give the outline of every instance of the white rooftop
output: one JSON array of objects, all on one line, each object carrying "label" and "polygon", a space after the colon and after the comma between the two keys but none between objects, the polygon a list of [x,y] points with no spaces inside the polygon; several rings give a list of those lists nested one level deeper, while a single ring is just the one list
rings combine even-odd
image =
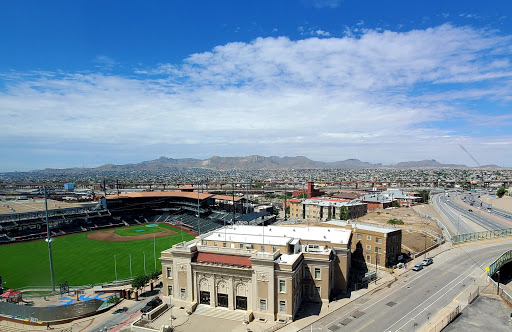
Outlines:
[{"label": "white rooftop", "polygon": [[350,238],[351,231],[339,228],[319,227],[297,227],[275,226],[261,226],[235,225],[233,226],[226,226],[215,231],[203,239],[209,241],[228,241],[244,243],[278,245],[285,245],[296,239],[318,241],[325,241],[337,244],[347,244]]},{"label": "white rooftop", "polygon": [[387,234],[398,230],[398,229],[390,227],[383,226],[364,223],[349,222],[341,220],[330,220],[325,223],[327,223],[333,225],[340,226],[344,226],[349,225],[353,227],[351,228],[356,228],[366,230],[383,233]]}]

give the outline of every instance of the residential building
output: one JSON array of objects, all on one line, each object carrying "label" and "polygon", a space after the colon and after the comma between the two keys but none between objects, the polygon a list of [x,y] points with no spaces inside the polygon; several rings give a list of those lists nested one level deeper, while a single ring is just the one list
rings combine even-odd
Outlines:
[{"label": "residential building", "polygon": [[[363,216],[367,213],[367,204],[356,201],[351,201],[338,199],[322,198],[312,198],[314,199],[299,200],[295,199],[289,200],[290,208],[290,218],[304,219],[310,221],[323,221],[331,219],[354,219]],[[344,217],[348,214],[348,218]]]},{"label": "residential building", "polygon": [[336,220],[326,222],[330,225],[342,227],[352,231],[352,259],[363,261],[367,264],[377,265],[383,267],[390,267],[398,263],[398,258],[401,254],[401,249],[402,233],[401,229],[365,223],[340,221]]}]

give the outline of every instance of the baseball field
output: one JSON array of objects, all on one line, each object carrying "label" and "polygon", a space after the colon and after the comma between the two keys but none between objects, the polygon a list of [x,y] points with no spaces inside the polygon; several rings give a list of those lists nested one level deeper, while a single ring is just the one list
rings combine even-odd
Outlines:
[{"label": "baseball field", "polygon": [[[116,280],[116,272],[118,280],[127,279],[144,273],[144,265],[147,273],[155,270],[155,260],[157,269],[162,269],[159,260],[160,252],[183,240],[187,241],[193,239],[192,235],[166,224],[146,224],[71,235],[55,238],[52,244],[52,251],[56,288],[61,283],[68,281],[70,286],[87,285]],[[0,276],[2,276],[4,288],[17,288],[29,286],[50,286],[51,282],[49,262],[48,246],[45,241],[34,241],[0,246]]]}]

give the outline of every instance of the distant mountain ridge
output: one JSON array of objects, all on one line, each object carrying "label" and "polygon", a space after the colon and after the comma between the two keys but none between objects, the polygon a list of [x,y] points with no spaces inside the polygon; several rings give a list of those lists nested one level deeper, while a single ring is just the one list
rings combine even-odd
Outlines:
[{"label": "distant mountain ridge", "polygon": [[[402,162],[392,165],[384,165],[380,163],[375,164],[362,161],[358,159],[348,159],[341,161],[330,162],[314,161],[304,156],[284,157],[272,156],[268,157],[257,155],[251,155],[243,157],[226,157],[214,156],[205,160],[190,158],[176,159],[163,156],[157,159],[138,163],[119,165],[107,164],[94,168],[84,169],[78,168],[60,169],[59,171],[77,172],[86,170],[91,171],[119,172],[142,171],[156,171],[175,170],[198,169],[205,169],[222,171],[227,170],[276,170],[299,169],[361,169],[384,168],[470,168],[466,165],[448,164],[439,163],[435,160],[410,161]],[[494,165],[481,166],[477,168],[500,168]],[[44,169],[45,172],[58,171],[55,169]]]}]

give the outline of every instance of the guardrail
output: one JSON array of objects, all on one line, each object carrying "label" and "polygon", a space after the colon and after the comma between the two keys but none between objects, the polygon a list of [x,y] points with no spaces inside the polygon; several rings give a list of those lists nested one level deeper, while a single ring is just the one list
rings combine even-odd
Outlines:
[{"label": "guardrail", "polygon": [[456,244],[468,242],[479,241],[491,239],[507,237],[512,236],[512,228],[508,228],[504,229],[479,232],[471,233],[455,235],[452,238],[452,244]]},{"label": "guardrail", "polygon": [[500,267],[509,262],[512,261],[512,250],[510,250],[505,252],[492,263],[489,265],[489,269],[487,273],[488,276],[492,276]]},{"label": "guardrail", "polygon": [[432,216],[428,215],[416,210],[417,209],[413,209],[415,212],[422,216],[435,221],[441,229],[443,229],[446,233],[452,242],[453,244],[453,240],[451,235],[445,225],[438,219]]}]

